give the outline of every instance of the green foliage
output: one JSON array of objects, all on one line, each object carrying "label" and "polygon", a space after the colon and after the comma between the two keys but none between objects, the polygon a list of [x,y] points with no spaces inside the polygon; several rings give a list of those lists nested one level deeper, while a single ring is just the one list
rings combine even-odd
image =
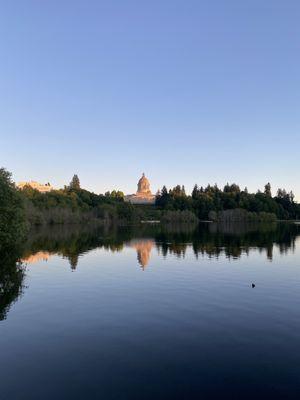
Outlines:
[{"label": "green foliage", "polygon": [[0,170],[0,250],[9,247],[22,239],[26,229],[23,205],[23,200],[20,194],[15,187],[11,180],[11,174],[2,167]]},{"label": "green foliage", "polygon": [[210,211],[208,216],[209,220],[220,222],[276,222],[276,216],[275,214],[262,211],[263,212],[252,212],[241,209],[236,208],[231,210],[225,210],[218,212],[214,211]]},{"label": "green foliage", "polygon": [[179,211],[166,211],[162,216],[162,220],[160,220],[164,223],[196,223],[199,221],[198,220],[194,213],[190,211],[186,210],[182,211],[178,210]]},{"label": "green foliage", "polygon": [[176,221],[215,220],[231,219],[240,220],[271,220],[275,218],[283,220],[300,218],[300,205],[294,201],[294,193],[279,189],[276,196],[272,197],[270,183],[266,184],[263,192],[249,193],[247,189],[243,190],[237,185],[227,183],[222,191],[217,185],[204,187],[194,186],[191,196],[187,194],[184,186],[178,185],[169,190],[165,186],[157,193],[155,205],[133,205],[125,201],[123,192],[116,190],[99,195],[80,188],[80,183],[77,175],[74,176],[69,186],[63,189],[42,193],[26,185],[22,191],[17,190],[11,180],[10,174],[5,169],[0,169],[0,247],[15,241],[22,236],[25,230],[25,221],[28,221],[31,225],[84,223],[92,221],[100,221],[106,223],[135,223],[139,221],[160,220],[164,222]]},{"label": "green foliage", "polygon": [[34,225],[45,224],[59,224],[84,223],[92,220],[96,220],[106,222],[131,222],[135,220],[137,216],[136,210],[131,204],[124,202],[124,194],[120,191],[107,192],[105,195],[98,195],[83,189],[76,189],[68,187],[61,190],[52,190],[51,192],[43,193],[26,186],[22,192],[25,199],[26,215],[29,222]]},{"label": "green foliage", "polygon": [[114,199],[123,200],[124,200],[124,196],[125,197],[123,192],[121,191],[112,190],[114,191],[110,192],[109,191],[105,193],[106,198],[107,197],[110,197]]},{"label": "green foliage", "polygon": [[[296,219],[300,218],[300,205],[294,202],[294,196],[292,192],[288,193],[285,190],[279,189],[276,197],[273,198],[271,194],[271,187],[270,183],[266,184],[264,193],[258,191],[256,194],[250,193],[246,188],[242,192],[238,185],[227,183],[222,191],[217,185],[213,186],[209,185],[205,188],[195,185],[190,196],[187,195],[180,185],[175,186],[174,188],[168,191],[165,185],[156,197],[156,206],[162,210],[188,210],[194,213],[200,220],[207,220],[212,216],[216,219],[219,212],[226,210],[244,209],[250,213],[246,218],[253,219],[253,213],[259,214],[255,219],[274,219],[274,215],[279,219]],[[242,220],[246,217],[244,213]]]}]

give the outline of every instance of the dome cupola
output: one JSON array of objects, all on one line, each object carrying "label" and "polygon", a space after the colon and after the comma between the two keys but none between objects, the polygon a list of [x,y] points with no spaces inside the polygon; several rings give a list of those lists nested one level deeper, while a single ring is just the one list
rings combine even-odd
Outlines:
[{"label": "dome cupola", "polygon": [[137,187],[138,187],[137,194],[151,194],[150,188],[150,184],[144,173],[143,173],[142,177],[139,179]]}]

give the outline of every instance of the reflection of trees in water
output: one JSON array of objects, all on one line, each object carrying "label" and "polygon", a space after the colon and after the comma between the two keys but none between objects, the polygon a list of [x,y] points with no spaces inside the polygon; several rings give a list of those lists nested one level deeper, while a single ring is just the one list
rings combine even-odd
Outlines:
[{"label": "reflection of trees in water", "polygon": [[24,259],[27,260],[35,254],[57,254],[69,259],[71,268],[75,269],[78,263],[79,256],[94,248],[102,248],[108,251],[117,252],[123,250],[124,246],[136,248],[139,264],[143,267],[148,264],[152,248],[155,244],[158,252],[165,256],[172,254],[178,257],[184,257],[188,248],[192,249],[196,257],[202,256],[217,257],[224,255],[229,258],[239,258],[243,254],[248,254],[253,248],[266,252],[268,258],[272,260],[274,247],[278,248],[281,254],[294,250],[296,238],[299,234],[300,226],[293,224],[201,224],[197,226],[186,225],[130,226],[124,227],[112,226],[56,227],[38,230],[31,235],[24,252]]},{"label": "reflection of trees in water", "polygon": [[65,226],[44,227],[34,229],[29,236],[28,240],[25,245],[22,260],[25,262],[29,263],[40,254],[48,254],[49,258],[52,254],[56,254],[68,259],[72,270],[76,269],[80,255],[99,246],[99,240],[97,228],[93,226],[80,226],[76,225],[72,226]]},{"label": "reflection of trees in water", "polygon": [[75,270],[78,264],[79,256],[78,254],[72,254],[68,256],[69,262],[70,262],[70,266],[72,270]]},{"label": "reflection of trees in water", "polygon": [[162,229],[156,235],[156,242],[159,249],[165,257],[168,254],[173,254],[179,257],[184,257],[188,248],[192,248],[197,259],[200,255],[217,258],[223,254],[228,258],[239,258],[243,254],[249,254],[251,249],[256,249],[261,252],[265,251],[267,255],[268,259],[272,260],[274,247],[278,248],[280,253],[283,254],[289,251],[294,251],[296,239],[300,232],[299,226],[293,224],[246,224],[202,224],[194,230],[182,232]]},{"label": "reflection of trees in water", "polygon": [[96,248],[102,248],[108,251],[117,252],[122,251],[126,242],[132,238],[132,228],[119,227],[115,226],[103,226],[95,225],[81,226],[77,225],[71,226],[61,226],[44,227],[33,229],[26,243],[23,254],[22,260],[27,263],[31,263],[43,259],[42,255],[48,255],[48,259],[52,255],[56,254],[68,259],[72,270],[76,269],[80,255]]},{"label": "reflection of trees in water", "polygon": [[177,257],[184,257],[188,249],[192,249],[196,257],[203,255],[217,259],[222,254],[229,258],[239,258],[243,254],[248,254],[253,249],[266,253],[267,257],[272,260],[274,247],[278,249],[280,253],[284,254],[295,249],[296,238],[300,233],[300,225],[293,224],[253,225],[227,225],[203,224],[198,226],[160,226],[102,227],[88,226],[84,227],[76,226],[58,227],[38,229],[31,233],[28,240],[23,249],[12,249],[5,254],[0,254],[0,320],[5,319],[11,304],[22,294],[24,286],[25,267],[21,260],[28,263],[47,259],[53,254],[57,254],[68,259],[72,270],[76,268],[80,256],[92,249],[99,248],[114,252],[123,250],[126,245],[136,249],[139,264],[143,269],[149,262],[152,250],[155,246],[157,251],[164,256],[171,254]]},{"label": "reflection of trees in water", "polygon": [[[56,254],[68,259],[72,270],[76,269],[80,255],[81,255],[95,248],[102,248],[108,251],[115,252],[119,252],[123,250],[126,245],[136,249],[139,264],[144,267],[148,264],[152,248],[155,244],[155,237],[157,233],[157,227],[142,225],[144,226],[118,226],[114,225],[106,226],[93,225],[85,226],[65,226],[44,227],[32,230],[24,250],[22,260],[27,263],[43,259],[42,255],[48,255],[48,259],[51,255]],[[168,226],[163,228],[165,233],[171,232],[184,240],[185,234],[193,230],[195,226]]]},{"label": "reflection of trees in water", "polygon": [[24,286],[25,269],[23,265],[19,260],[19,253],[18,249],[14,248],[7,253],[0,253],[0,321],[7,318],[6,317],[10,307],[18,298],[22,293]]}]

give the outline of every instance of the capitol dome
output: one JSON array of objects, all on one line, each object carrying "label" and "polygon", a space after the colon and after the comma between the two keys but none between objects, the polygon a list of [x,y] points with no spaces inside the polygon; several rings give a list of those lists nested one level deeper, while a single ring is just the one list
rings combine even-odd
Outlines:
[{"label": "capitol dome", "polygon": [[125,201],[127,201],[133,204],[154,204],[155,202],[155,196],[151,193],[149,180],[146,177],[144,172],[142,176],[139,180],[137,186],[137,192],[134,194],[126,195],[125,197]]},{"label": "capitol dome", "polygon": [[144,173],[143,173],[142,177],[139,179],[137,187],[138,187],[137,193],[140,194],[151,194],[150,188],[150,184]]}]

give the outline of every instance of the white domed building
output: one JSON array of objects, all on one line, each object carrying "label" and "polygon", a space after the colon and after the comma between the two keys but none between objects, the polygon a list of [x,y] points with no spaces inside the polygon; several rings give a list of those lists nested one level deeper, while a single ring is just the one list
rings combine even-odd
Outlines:
[{"label": "white domed building", "polygon": [[155,195],[152,194],[150,188],[150,183],[148,179],[146,177],[144,172],[142,176],[139,180],[137,186],[137,190],[136,194],[133,194],[125,196],[125,200],[132,203],[133,204],[154,204],[155,202]]}]

